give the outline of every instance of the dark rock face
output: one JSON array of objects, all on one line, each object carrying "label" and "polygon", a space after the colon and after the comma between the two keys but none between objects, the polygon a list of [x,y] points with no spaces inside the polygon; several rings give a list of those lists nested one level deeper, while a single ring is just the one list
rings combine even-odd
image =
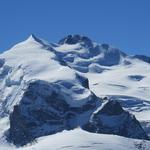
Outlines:
[{"label": "dark rock face", "polygon": [[128,112],[124,111],[118,101],[110,101],[104,105],[100,110],[92,115],[88,123],[83,126],[83,129],[92,132],[97,133],[110,134],[114,134],[126,137],[140,139],[148,139],[148,137],[145,132],[142,128],[140,124],[133,115],[132,115]]},{"label": "dark rock face", "polygon": [[14,109],[11,115],[10,116],[10,128],[8,132],[8,140],[19,146],[24,145],[28,143],[33,141],[36,138],[42,136],[53,134],[57,132],[59,132],[65,129],[68,130],[76,128],[79,125],[77,120],[79,115],[86,112],[91,110],[91,111],[95,109],[97,104],[98,98],[93,94],[91,94],[86,103],[79,106],[75,106],[75,107],[68,104],[66,99],[68,98],[63,91],[61,91],[60,87],[58,84],[54,83],[48,83],[44,81],[35,81],[31,83],[30,83],[27,90],[24,94],[23,98],[22,99],[18,105],[14,107]]},{"label": "dark rock face", "polygon": [[145,76],[139,75],[131,75],[127,77],[130,79],[136,81],[141,81],[144,77],[145,79]]},{"label": "dark rock face", "polygon": [[150,57],[143,55],[136,55],[132,57],[135,58],[139,59],[148,63],[150,63]]},{"label": "dark rock face", "polygon": [[[85,99],[85,104],[82,99],[81,102],[82,104],[75,106],[67,102],[70,99],[72,99],[71,95],[69,96],[60,88],[63,86],[70,89],[74,85],[72,85],[66,81],[60,81],[57,83],[49,83],[45,81],[38,80],[30,83],[21,100],[19,104],[15,106],[13,111],[10,116],[10,128],[7,133],[7,137],[8,141],[13,142],[15,145],[20,146],[24,145],[33,141],[37,138],[43,136],[47,135],[54,134],[63,130],[70,130],[75,128],[78,126],[80,126],[85,130],[96,133],[114,134],[132,138],[144,139],[148,139],[146,134],[134,116],[123,110],[119,103],[115,101],[110,101],[107,103],[99,110],[95,114],[95,110],[101,105],[100,99],[96,97],[93,93]],[[86,115],[86,119],[85,117],[82,121],[80,117],[79,116]],[[84,81],[85,87],[88,87],[86,82],[85,84]]]},{"label": "dark rock face", "polygon": [[115,48],[111,48],[107,47],[108,49],[105,48],[106,50],[104,54],[104,57],[99,59],[97,63],[101,65],[108,66],[118,65],[120,63],[121,57],[125,57],[126,55],[126,54]]},{"label": "dark rock face", "polygon": [[110,45],[104,43],[100,45],[105,49],[108,50],[109,46]]},{"label": "dark rock face", "polygon": [[79,82],[80,82],[82,86],[89,89],[89,82],[87,78],[82,76],[78,74],[76,74],[76,77]]},{"label": "dark rock face", "polygon": [[[34,125],[31,125],[30,123],[30,125],[27,123],[24,117],[23,115],[22,117],[21,111],[19,107],[20,106],[15,106],[14,108],[14,112],[16,113],[12,113],[10,116],[10,124],[11,128],[10,126],[8,141],[13,141],[13,143],[17,145],[18,144],[20,143],[22,145],[24,143],[29,142],[27,141],[32,141],[33,139],[32,135],[27,131]],[[24,142],[23,140],[24,138]]]},{"label": "dark rock face", "polygon": [[0,59],[0,68],[4,65],[5,61],[5,59]]},{"label": "dark rock face", "polygon": [[111,116],[114,115],[119,115],[124,112],[124,111],[121,106],[119,102],[113,101],[109,101],[109,103],[106,103],[102,109],[98,112],[98,114],[102,114]]},{"label": "dark rock face", "polygon": [[88,37],[84,36],[82,36],[77,34],[75,35],[69,35],[58,42],[60,44],[66,44],[64,43],[69,44],[75,44],[83,42],[83,44],[88,46],[91,47],[93,45],[92,42]]}]

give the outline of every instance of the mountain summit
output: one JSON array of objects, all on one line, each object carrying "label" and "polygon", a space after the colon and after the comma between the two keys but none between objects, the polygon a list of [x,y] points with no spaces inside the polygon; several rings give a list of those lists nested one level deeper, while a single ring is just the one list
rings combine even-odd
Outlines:
[{"label": "mountain summit", "polygon": [[59,41],[58,44],[62,44],[60,45],[65,44],[72,44],[70,45],[74,44],[81,43],[84,45],[89,46],[87,47],[92,47],[93,46],[92,42],[88,37],[84,36],[82,36],[77,34],[75,35],[69,35]]},{"label": "mountain summit", "polygon": [[23,49],[33,48],[44,47],[49,47],[49,43],[46,41],[40,38],[39,38],[33,34],[31,34],[26,40],[17,44],[10,49],[20,49],[18,48]]},{"label": "mountain summit", "polygon": [[28,37],[27,41],[39,41],[39,39],[33,34],[32,34]]}]

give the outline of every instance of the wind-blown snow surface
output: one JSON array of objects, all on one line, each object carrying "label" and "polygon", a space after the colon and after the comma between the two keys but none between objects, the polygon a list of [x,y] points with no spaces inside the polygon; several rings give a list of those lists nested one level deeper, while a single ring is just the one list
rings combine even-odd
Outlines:
[{"label": "wind-blown snow surface", "polygon": [[36,142],[21,148],[16,148],[12,145],[2,145],[1,149],[4,150],[10,150],[8,149],[15,150],[84,150],[82,149],[91,150],[131,150],[149,150],[150,144],[150,142],[149,141],[130,139],[114,135],[110,135],[102,134],[91,133],[84,131],[80,129],[74,129],[76,130],[68,131],[63,131],[63,132],[48,136],[45,136],[38,139],[37,140]]},{"label": "wind-blown snow surface", "polygon": [[[43,80],[50,83],[56,83],[60,85],[65,95],[70,94],[72,99],[66,98],[67,103],[71,106],[76,106],[76,107],[84,105],[87,101],[93,91],[97,96],[102,97],[106,96],[111,99],[119,101],[125,109],[133,113],[142,124],[146,132],[150,133],[150,91],[150,65],[147,60],[137,59],[140,57],[129,56],[117,49],[106,44],[101,44],[101,45],[94,43],[86,37],[78,36],[69,36],[59,42],[59,44],[51,44],[35,37],[32,34],[27,40],[16,45],[9,50],[0,55],[0,114],[1,118],[0,121],[1,137],[9,127],[9,114],[13,111],[13,107],[17,104],[19,104],[22,97],[29,83],[39,80]],[[50,136],[41,138],[37,141],[39,142],[32,146],[40,150],[42,145],[44,144],[50,147],[51,145],[56,146],[52,139],[55,138],[60,142],[65,136],[65,140],[68,136],[68,140],[57,147],[53,148],[60,149],[58,148],[65,149],[65,148],[72,149],[83,149],[81,148],[90,149],[97,149],[101,148],[105,149],[109,149],[109,145],[106,141],[114,144],[117,148],[113,149],[139,149],[135,146],[136,140],[129,140],[126,138],[115,136],[88,133],[81,130],[75,130],[67,133],[67,131]],[[82,82],[77,76],[86,76],[89,80],[89,87],[84,87]],[[62,147],[70,143],[74,143],[73,141],[80,137],[80,138],[74,147]],[[103,147],[99,144],[91,144],[94,143],[101,143],[102,139]],[[90,147],[83,147],[89,143]],[[137,140],[138,146],[140,146],[140,141]],[[129,145],[129,147],[123,146],[125,145]],[[33,149],[31,147],[26,149]],[[129,143],[131,144],[124,144]]]}]

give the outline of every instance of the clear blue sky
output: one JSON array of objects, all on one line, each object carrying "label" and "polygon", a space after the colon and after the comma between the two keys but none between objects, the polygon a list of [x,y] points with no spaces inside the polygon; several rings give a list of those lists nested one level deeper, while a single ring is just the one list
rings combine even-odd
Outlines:
[{"label": "clear blue sky", "polygon": [[56,42],[60,39],[69,34],[83,34],[89,37],[93,40],[100,43],[108,43],[113,45],[117,47],[130,54],[145,54],[150,56],[150,0],[0,0],[0,51],[8,49],[15,44],[25,39],[32,33],[38,36],[51,42]]}]

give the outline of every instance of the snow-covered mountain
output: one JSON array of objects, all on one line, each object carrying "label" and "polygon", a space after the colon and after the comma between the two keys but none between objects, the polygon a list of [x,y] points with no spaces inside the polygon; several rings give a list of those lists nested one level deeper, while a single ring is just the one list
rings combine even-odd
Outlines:
[{"label": "snow-covered mountain", "polygon": [[[9,149],[9,143],[20,146],[33,142],[33,146],[28,146],[27,149],[34,149],[40,150],[42,144],[46,142],[46,150],[52,145],[54,149],[100,149],[100,144],[95,145],[92,143],[103,143],[102,149],[108,149],[106,139],[110,142],[114,142],[114,149],[118,148],[127,149],[130,147],[137,149],[145,147],[145,149],[150,147],[149,137],[150,131],[150,121],[149,117],[150,109],[150,57],[141,55],[129,56],[117,48],[106,44],[97,44],[87,37],[79,35],[70,35],[62,39],[57,43],[50,43],[35,36],[31,35],[28,39],[16,45],[9,50],[0,55],[0,133],[2,146],[0,146],[0,149]],[[68,142],[62,142],[59,146],[54,146],[51,136],[59,140],[68,136]],[[139,139],[144,139],[147,141],[137,140],[131,140],[129,147],[119,146],[120,142],[123,144],[130,140],[125,137]],[[75,140],[78,137],[77,134],[81,135],[81,141]],[[117,137],[116,134],[124,137]],[[39,142],[34,143],[35,139]],[[85,140],[86,136],[90,138]],[[119,140],[119,143],[113,140]],[[47,143],[50,139],[51,143]],[[76,144],[73,145],[74,140]],[[107,134],[113,134],[111,136]],[[85,132],[88,131],[93,133]],[[77,129],[79,127],[82,129]],[[61,131],[68,130],[64,132]]]}]

